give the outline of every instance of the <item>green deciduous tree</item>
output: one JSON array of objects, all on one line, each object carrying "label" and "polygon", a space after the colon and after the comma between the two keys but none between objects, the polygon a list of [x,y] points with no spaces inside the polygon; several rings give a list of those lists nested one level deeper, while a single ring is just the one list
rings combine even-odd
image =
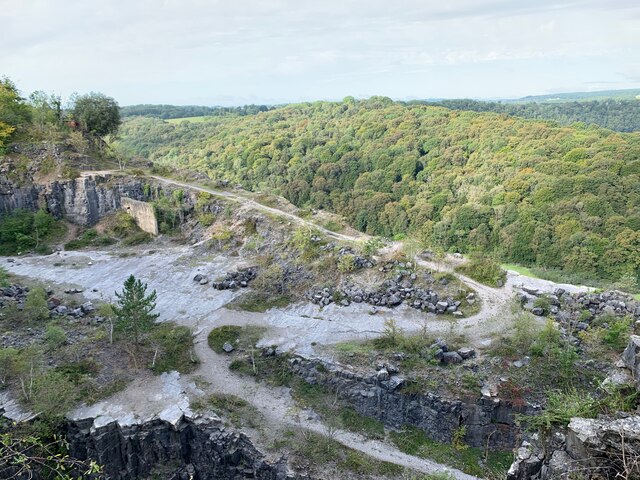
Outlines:
[{"label": "green deciduous tree", "polygon": [[92,93],[76,97],[73,103],[72,114],[74,119],[79,122],[81,127],[84,131],[101,137],[110,134],[116,134],[121,123],[118,103],[112,98],[100,93]]},{"label": "green deciduous tree", "polygon": [[113,308],[116,320],[115,328],[120,331],[132,334],[135,346],[139,345],[142,333],[149,331],[159,315],[155,313],[152,313],[156,306],[157,294],[155,290],[150,294],[146,296],[147,284],[130,275],[124,283],[124,287],[122,292],[115,292],[117,299],[117,304]]}]

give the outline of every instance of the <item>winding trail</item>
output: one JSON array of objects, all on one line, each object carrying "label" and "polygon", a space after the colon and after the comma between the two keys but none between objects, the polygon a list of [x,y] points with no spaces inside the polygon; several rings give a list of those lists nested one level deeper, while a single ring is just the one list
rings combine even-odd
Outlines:
[{"label": "winding trail", "polygon": [[[195,330],[195,350],[202,363],[195,373],[178,378],[167,376],[140,379],[106,401],[76,411],[73,415],[98,418],[125,423],[151,415],[160,416],[167,410],[187,413],[190,406],[187,392],[194,393],[196,377],[205,380],[211,392],[232,394],[248,400],[261,414],[270,428],[303,427],[323,435],[328,435],[327,427],[314,416],[299,411],[287,388],[275,388],[238,375],[228,369],[230,357],[216,354],[208,347],[207,336],[211,329],[224,324],[267,326],[268,344],[286,344],[302,353],[313,353],[312,344],[329,344],[351,339],[364,339],[381,334],[386,309],[382,309],[382,315],[367,315],[367,306],[353,304],[349,307],[329,306],[322,310],[314,305],[301,304],[257,314],[230,311],[223,306],[238,294],[194,285],[191,279],[195,273],[217,274],[242,264],[240,260],[224,257],[202,257],[191,247],[182,246],[144,252],[137,249],[138,255],[122,258],[114,254],[93,251],[63,252],[45,257],[22,257],[4,265],[12,273],[51,282],[60,285],[76,285],[82,287],[87,298],[108,300],[129,273],[133,272],[158,291],[158,310],[162,319],[172,319]],[[479,314],[456,321],[456,329],[468,337],[472,346],[479,347],[486,345],[494,334],[505,331],[510,325],[510,315],[502,313],[523,278],[511,273],[504,288],[491,288],[456,273],[457,277],[475,290],[482,303]],[[458,480],[471,480],[477,478],[441,464],[402,453],[394,446],[345,431],[331,431],[331,437],[342,444],[379,460],[390,462],[424,473],[448,472]],[[366,235],[349,235],[331,231],[313,222],[232,192],[202,187],[159,176],[151,175],[159,182],[223,197],[269,214],[285,217],[300,225],[318,230],[328,237],[339,241],[358,242],[371,238]],[[408,332],[420,330],[425,313],[403,306],[394,310],[393,314]],[[429,330],[434,334],[445,333],[452,323],[432,315],[427,317]],[[419,265],[436,271],[443,267],[423,259],[415,259]],[[445,270],[453,272],[454,259],[443,266]],[[84,172],[83,176],[108,174],[113,172]],[[525,279],[527,284],[534,283],[533,279]]]},{"label": "winding trail", "polygon": [[351,242],[358,242],[372,238],[365,234],[354,236],[334,232],[314,222],[302,218],[292,213],[284,211],[274,207],[270,207],[245,196],[237,194],[227,190],[218,190],[195,185],[155,175],[148,175],[151,177],[163,183],[177,186],[222,197],[247,205],[254,209],[267,213],[287,218],[299,224],[319,231],[329,237],[337,240]]}]

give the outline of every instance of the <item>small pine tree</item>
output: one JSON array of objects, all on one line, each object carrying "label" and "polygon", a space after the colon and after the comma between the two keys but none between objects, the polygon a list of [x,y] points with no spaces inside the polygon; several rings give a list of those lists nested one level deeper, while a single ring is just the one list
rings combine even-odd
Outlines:
[{"label": "small pine tree", "polygon": [[152,312],[156,306],[157,292],[154,290],[150,295],[146,296],[147,284],[137,279],[131,275],[124,283],[124,287],[121,293],[115,292],[117,299],[117,305],[113,307],[114,314],[116,319],[115,326],[116,330],[132,334],[136,348],[140,341],[141,334],[149,330],[159,315]]}]

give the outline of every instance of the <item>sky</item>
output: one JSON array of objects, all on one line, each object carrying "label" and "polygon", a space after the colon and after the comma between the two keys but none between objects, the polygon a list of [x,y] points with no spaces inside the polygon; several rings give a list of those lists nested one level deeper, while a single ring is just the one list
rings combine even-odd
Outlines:
[{"label": "sky", "polygon": [[9,76],[25,94],[38,89],[68,97],[72,93],[102,92],[115,98],[121,105],[150,103],[217,105],[266,104],[384,95],[395,99],[434,98],[514,98],[527,95],[640,87],[640,0],[627,0],[123,0],[0,0],[0,76]]}]

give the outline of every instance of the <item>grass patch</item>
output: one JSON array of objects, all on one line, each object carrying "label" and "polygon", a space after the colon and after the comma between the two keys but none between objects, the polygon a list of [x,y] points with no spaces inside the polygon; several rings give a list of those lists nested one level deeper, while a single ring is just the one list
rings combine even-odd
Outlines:
[{"label": "grass patch", "polygon": [[266,329],[264,327],[248,326],[245,327],[232,325],[226,325],[215,328],[208,334],[208,341],[209,347],[217,353],[224,353],[223,345],[227,342],[240,349],[254,347]]},{"label": "grass patch", "polygon": [[201,123],[214,120],[214,117],[206,116],[197,116],[195,117],[189,117],[179,118],[165,119],[164,121],[171,124],[179,124],[183,122],[196,123]]},{"label": "grass patch", "polygon": [[504,478],[509,467],[514,459],[511,451],[488,450],[484,453],[483,449],[464,446],[455,447],[451,445],[437,442],[428,438],[424,432],[414,427],[405,427],[402,431],[390,432],[389,436],[393,444],[400,450],[405,453],[452,466],[469,474],[481,477],[495,476],[497,478]]},{"label": "grass patch", "polygon": [[291,295],[284,295],[268,294],[253,292],[249,292],[235,299],[226,305],[226,307],[236,310],[254,312],[264,312],[273,308],[283,308],[287,306],[291,303],[292,299]]},{"label": "grass patch", "polygon": [[154,350],[155,361],[151,368],[153,372],[157,374],[168,371],[177,371],[184,374],[194,371],[199,362],[195,356],[193,349],[193,336],[191,331],[188,327],[182,326],[178,326],[171,323],[163,322],[155,325],[150,335],[151,345]]},{"label": "grass patch", "polygon": [[344,230],[344,226],[338,222],[334,220],[327,220],[327,221],[323,223],[323,227],[328,230],[334,232],[340,232]]},{"label": "grass patch", "polygon": [[348,448],[328,437],[309,431],[300,431],[290,439],[293,447],[293,452],[297,458],[297,463],[301,463],[308,468],[319,465],[332,465],[346,474],[343,478],[353,478],[348,473],[377,477],[400,478],[405,469],[399,465],[374,459],[360,452]]},{"label": "grass patch", "polygon": [[500,266],[505,270],[509,270],[517,272],[518,274],[532,278],[541,278],[533,272],[530,268],[522,266],[515,264],[504,263]]},{"label": "grass patch", "polygon": [[68,242],[64,246],[64,250],[77,250],[91,246],[106,246],[115,243],[114,239],[107,235],[100,235],[93,229],[87,229],[79,237]]},{"label": "grass patch", "polygon": [[200,398],[193,401],[192,406],[195,410],[200,411],[211,409],[221,416],[227,419],[231,424],[237,428],[247,427],[252,428],[256,428],[260,426],[260,420],[262,416],[257,409],[248,402],[241,398],[234,395],[226,394],[213,394],[205,398]]}]

